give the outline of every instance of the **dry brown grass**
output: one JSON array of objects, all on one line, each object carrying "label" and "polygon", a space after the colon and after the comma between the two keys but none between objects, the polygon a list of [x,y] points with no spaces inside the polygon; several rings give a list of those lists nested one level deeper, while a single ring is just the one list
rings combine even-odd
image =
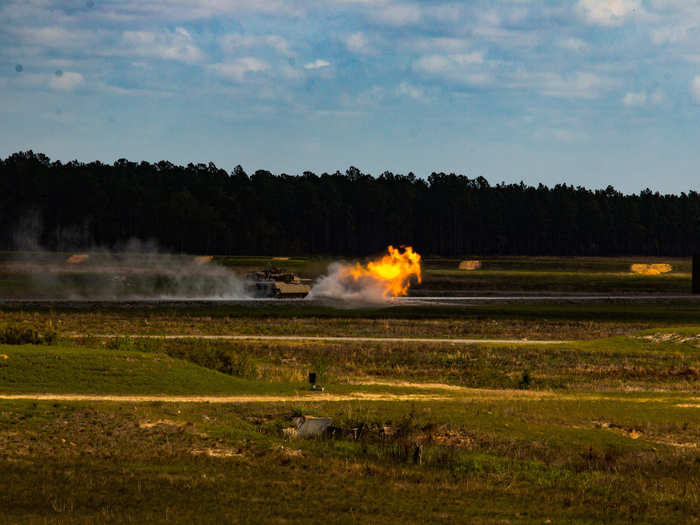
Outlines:
[{"label": "dry brown grass", "polygon": [[[355,392],[347,394],[311,393],[307,395],[270,395],[200,396],[130,395],[100,395],[35,393],[29,394],[0,394],[0,400],[30,400],[76,402],[86,401],[90,402],[101,401],[128,403],[202,403],[221,404],[244,403],[283,403],[313,401],[320,402],[343,402],[360,400],[369,401],[412,401],[416,402],[435,401],[446,401],[451,400],[450,396],[429,394],[398,394],[386,393]],[[495,399],[500,399],[502,391],[495,391]],[[527,397],[537,397],[539,393]]]},{"label": "dry brown grass", "polygon": [[[300,411],[328,415],[339,428],[357,428],[357,433],[335,433],[332,439],[286,441],[280,430],[288,426],[294,413],[289,405],[58,404],[47,402],[6,402],[0,414],[1,523],[92,523],[115,522],[149,523],[242,522],[254,515],[256,522],[348,522],[358,520],[374,523],[439,522],[526,522],[687,523],[697,521],[698,490],[697,449],[687,446],[698,434],[697,418],[685,418],[679,409],[662,410],[621,402],[610,403],[495,401],[489,399],[466,403],[397,404],[386,403],[310,404],[296,406]],[[416,445],[423,447],[418,461],[415,454]],[[138,422],[162,422],[151,427]]]},{"label": "dry brown grass", "polygon": [[187,315],[172,315],[157,312],[140,315],[134,315],[128,312],[20,312],[0,311],[0,325],[17,325],[43,329],[51,322],[57,332],[79,334],[120,333],[160,335],[176,334],[191,335],[281,335],[314,336],[409,337],[450,338],[547,339],[558,340],[592,339],[633,333],[650,326],[650,322],[627,322],[623,323],[601,319],[594,320],[528,319],[489,319],[487,315],[483,318],[449,319],[389,319],[300,317],[290,318],[258,317],[254,318],[199,315],[195,313]]}]

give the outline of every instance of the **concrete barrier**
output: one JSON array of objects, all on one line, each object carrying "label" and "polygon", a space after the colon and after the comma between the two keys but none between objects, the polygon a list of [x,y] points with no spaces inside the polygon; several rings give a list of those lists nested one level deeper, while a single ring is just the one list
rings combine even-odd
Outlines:
[{"label": "concrete barrier", "polygon": [[295,437],[300,438],[318,437],[324,435],[327,430],[332,423],[332,419],[324,417],[303,416],[295,418],[296,428],[296,432]]}]

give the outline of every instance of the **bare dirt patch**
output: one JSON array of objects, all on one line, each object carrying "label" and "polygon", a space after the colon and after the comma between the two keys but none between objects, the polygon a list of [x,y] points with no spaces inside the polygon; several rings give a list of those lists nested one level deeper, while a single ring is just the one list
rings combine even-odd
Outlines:
[{"label": "bare dirt patch", "polygon": [[700,334],[689,335],[671,332],[667,333],[661,333],[641,336],[642,339],[655,343],[673,343],[678,344],[689,343],[694,345],[700,347]]},{"label": "bare dirt patch", "polygon": [[170,420],[162,419],[164,420],[150,421],[140,421],[138,424],[139,428],[152,428],[160,425],[169,426],[179,427],[183,427],[188,423],[184,422],[177,422]]},{"label": "bare dirt patch", "polygon": [[204,455],[209,457],[220,458],[224,458],[243,457],[244,455],[241,448],[233,448],[225,447],[217,448],[208,447],[204,448],[194,448],[189,452],[193,455]]},{"label": "bare dirt patch", "polygon": [[[601,421],[595,421],[596,426],[607,429],[631,439],[636,440],[641,438],[649,442],[681,449],[697,449],[700,445],[696,442],[681,442],[669,436],[647,435],[640,428],[628,427],[611,422]],[[699,407],[700,405],[695,405]]]}]

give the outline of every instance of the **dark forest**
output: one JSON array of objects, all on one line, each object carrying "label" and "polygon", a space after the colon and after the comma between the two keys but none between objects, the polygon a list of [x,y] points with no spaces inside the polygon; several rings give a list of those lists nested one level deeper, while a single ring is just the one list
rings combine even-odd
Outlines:
[{"label": "dark forest", "polygon": [[70,250],[96,246],[113,247],[132,239],[155,240],[160,247],[177,252],[219,254],[360,255],[381,251],[389,244],[410,244],[426,255],[459,256],[467,254],[490,255],[650,255],[685,256],[700,251],[700,194],[694,190],[678,195],[664,195],[647,190],[627,196],[611,187],[597,191],[568,185],[489,184],[486,179],[434,172],[426,179],[386,172],[375,178],[351,166],[345,173],[286,175],[260,170],[248,175],[239,165],[229,173],[211,163],[178,166],[166,161],[133,163],[121,158],[113,164],[53,161],[31,151],[16,153],[0,161],[0,250],[28,248],[28,242],[47,249]]}]

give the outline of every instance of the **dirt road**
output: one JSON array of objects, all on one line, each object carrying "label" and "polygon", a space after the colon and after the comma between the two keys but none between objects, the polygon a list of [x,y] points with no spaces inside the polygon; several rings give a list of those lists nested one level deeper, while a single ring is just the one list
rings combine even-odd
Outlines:
[{"label": "dirt road", "polygon": [[345,394],[318,393],[305,395],[292,394],[288,395],[161,395],[75,394],[36,393],[18,394],[0,394],[0,400],[23,400],[46,401],[79,402],[83,401],[94,402],[151,403],[157,402],[176,403],[201,403],[224,404],[255,403],[288,403],[363,401],[403,401],[420,402],[441,401],[464,402],[487,401],[543,401],[547,400],[585,402],[596,401],[609,401],[625,403],[660,403],[681,408],[694,409],[700,408],[700,400],[697,396],[659,397],[642,397],[630,396],[618,393],[603,394],[595,393],[560,393],[556,392],[504,389],[484,389],[427,383],[423,384],[396,382],[371,381],[363,384],[371,384],[391,386],[413,387],[419,390],[443,390],[445,394],[434,392],[425,393],[353,392]]},{"label": "dirt road", "polygon": [[302,396],[296,395],[246,395],[224,396],[205,396],[199,395],[191,396],[151,395],[109,395],[87,394],[61,394],[42,393],[38,394],[0,394],[0,400],[18,400],[22,399],[72,402],[79,401],[103,401],[137,403],[165,402],[172,403],[214,403],[218,404],[237,403],[268,403],[291,402],[317,402],[360,401],[441,401],[454,399],[450,396],[427,394],[399,394],[377,393],[322,394]]},{"label": "dirt road", "polygon": [[[234,340],[284,341],[320,341],[343,342],[375,342],[384,343],[388,342],[405,343],[459,344],[503,344],[526,345],[540,345],[563,344],[570,342],[563,340],[539,340],[517,339],[475,339],[453,338],[428,338],[394,337],[326,336],[266,335],[207,335],[185,334],[152,335],[146,334],[94,334],[93,337],[104,338],[124,337],[137,338],[182,339]],[[70,337],[77,338],[86,336],[83,334],[71,334]]]},{"label": "dirt road", "polygon": [[235,403],[323,402],[362,401],[443,401],[466,399],[501,399],[505,398],[538,399],[553,397],[551,393],[532,391],[473,389],[443,385],[377,382],[373,384],[382,384],[394,386],[413,386],[419,389],[438,389],[443,386],[445,390],[455,390],[464,395],[444,395],[436,393],[379,393],[357,392],[342,394],[319,393],[304,395],[235,395],[231,396],[221,395],[127,395],[30,393],[26,394],[0,394],[0,400],[18,400],[22,399],[35,400],[72,402],[81,401],[103,401],[137,403],[165,402],[172,403],[214,403],[218,404]]}]

